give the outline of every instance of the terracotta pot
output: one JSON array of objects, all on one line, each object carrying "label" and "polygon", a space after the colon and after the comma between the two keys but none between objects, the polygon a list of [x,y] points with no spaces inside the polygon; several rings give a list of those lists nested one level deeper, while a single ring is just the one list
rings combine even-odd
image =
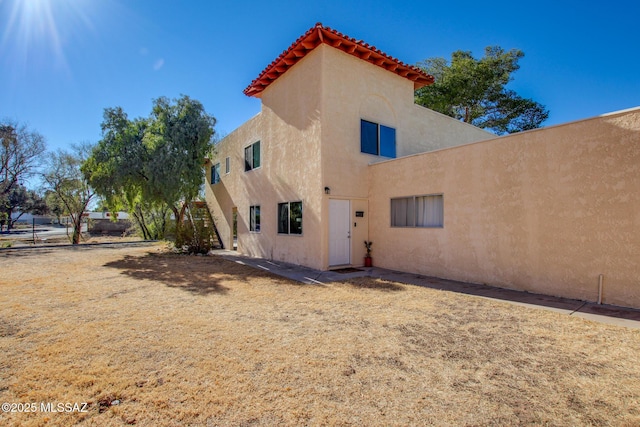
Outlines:
[{"label": "terracotta pot", "polygon": [[366,256],[364,259],[364,263],[365,267],[371,267],[372,265],[372,258],[370,256]]}]

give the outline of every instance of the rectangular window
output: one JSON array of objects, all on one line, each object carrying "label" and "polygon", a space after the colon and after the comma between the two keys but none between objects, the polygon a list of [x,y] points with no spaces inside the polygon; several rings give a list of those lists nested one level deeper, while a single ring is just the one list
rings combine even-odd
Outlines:
[{"label": "rectangular window", "polygon": [[230,172],[230,157],[226,157],[225,162],[225,174],[229,174]]},{"label": "rectangular window", "polygon": [[369,121],[361,120],[361,152],[376,155],[378,154],[378,125]]},{"label": "rectangular window", "polygon": [[407,227],[436,228],[443,227],[443,195],[436,195],[416,196],[391,199],[391,227]]},{"label": "rectangular window", "polygon": [[386,157],[392,158],[396,158],[396,129],[382,125],[381,124],[379,128],[380,134],[380,155]]},{"label": "rectangular window", "polygon": [[364,153],[382,156],[392,158],[396,158],[396,129],[361,119],[361,152]]},{"label": "rectangular window", "polygon": [[278,233],[283,234],[293,234],[302,235],[302,202],[296,202],[278,203]]},{"label": "rectangular window", "polygon": [[283,234],[289,234],[289,203],[278,203],[278,233]]},{"label": "rectangular window", "polygon": [[220,182],[220,163],[216,163],[215,165],[212,165],[211,170],[211,178],[210,180],[212,185],[217,183]]},{"label": "rectangular window", "polygon": [[289,229],[290,234],[302,234],[302,202],[291,202],[290,205],[290,231]]},{"label": "rectangular window", "polygon": [[443,227],[443,195],[430,195],[428,196],[420,196],[415,198],[416,208],[416,227]]},{"label": "rectangular window", "polygon": [[413,197],[409,198],[405,198],[391,199],[391,224],[395,227],[414,227],[415,209],[415,205]]},{"label": "rectangular window", "polygon": [[245,148],[245,171],[250,171],[253,167],[253,155],[252,146],[249,146]]},{"label": "rectangular window", "polygon": [[258,141],[245,148],[245,171],[249,171],[256,168],[260,167],[261,160],[260,149],[260,141]]},{"label": "rectangular window", "polygon": [[260,208],[259,204],[254,206],[250,206],[250,231],[253,232],[260,232]]}]

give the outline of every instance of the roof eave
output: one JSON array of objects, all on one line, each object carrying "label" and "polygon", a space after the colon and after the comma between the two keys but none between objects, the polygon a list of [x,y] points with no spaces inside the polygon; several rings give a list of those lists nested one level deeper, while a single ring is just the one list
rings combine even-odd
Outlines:
[{"label": "roof eave", "polygon": [[260,98],[262,91],[315,48],[321,44],[326,44],[361,59],[406,78],[414,82],[414,90],[434,83],[434,78],[418,67],[406,64],[386,54],[375,47],[349,37],[337,31],[318,23],[295,41],[292,45],[262,71],[260,75],[243,91],[246,95]]}]

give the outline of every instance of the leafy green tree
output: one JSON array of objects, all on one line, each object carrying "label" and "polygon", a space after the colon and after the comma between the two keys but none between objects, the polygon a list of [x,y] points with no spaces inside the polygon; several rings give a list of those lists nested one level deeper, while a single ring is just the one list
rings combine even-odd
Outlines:
[{"label": "leafy green tree", "polygon": [[72,243],[77,245],[80,241],[83,215],[95,194],[89,182],[91,172],[87,169],[81,171],[81,167],[85,162],[93,148],[89,145],[85,144],[73,147],[73,152],[61,150],[50,155],[49,163],[43,175],[43,180],[47,189],[53,193],[53,203],[64,207],[64,214],[69,215],[72,221],[73,226]]},{"label": "leafy green tree", "polygon": [[147,156],[147,151],[143,143],[146,121],[142,120],[130,121],[127,115],[120,107],[104,109],[102,127],[103,139],[94,147],[90,156],[83,165],[82,169],[88,176],[92,185],[100,196],[104,206],[114,212],[121,210],[126,210],[130,212],[140,227],[145,239],[150,238],[145,231],[143,220],[141,224],[138,212],[142,210],[142,188],[148,180],[142,166]]},{"label": "leafy green tree", "polygon": [[94,149],[85,166],[91,173],[91,184],[112,210],[125,209],[131,213],[145,238],[163,238],[169,228],[167,223],[170,212],[174,214],[176,234],[178,238],[183,234],[179,232],[187,206],[196,199],[204,180],[203,168],[205,157],[211,149],[214,132],[215,118],[206,113],[201,103],[186,96],[173,100],[163,97],[154,100],[152,111],[149,117],[130,120],[121,107],[105,109],[102,127],[103,137]]},{"label": "leafy green tree", "polygon": [[[27,126],[8,120],[0,121],[0,226],[6,223],[9,229],[13,223],[11,216],[15,200],[21,191],[19,188],[24,180],[29,178],[35,173],[41,162],[45,149],[44,137],[37,132],[29,130]],[[13,197],[14,201],[9,200]]]},{"label": "leafy green tree", "polygon": [[497,134],[511,133],[538,128],[548,117],[548,112],[544,106],[530,99],[523,98],[505,86],[513,79],[512,74],[520,68],[518,61],[525,55],[522,51],[513,49],[508,52],[497,46],[486,48],[484,58],[475,59],[469,51],[457,51],[452,53],[450,63],[444,58],[430,58],[418,64],[424,70],[435,77],[435,83],[417,90],[415,96],[416,103],[478,127],[492,131]]},{"label": "leafy green tree", "polygon": [[56,217],[58,224],[61,224],[61,218],[65,213],[65,206],[53,190],[46,190],[44,196],[44,201],[46,205],[48,212]]},{"label": "leafy green tree", "polygon": [[[34,190],[28,190],[24,185],[15,185],[10,190],[6,196],[2,201],[2,210],[7,213],[6,221],[9,229],[13,227],[16,222],[26,213],[30,213],[36,215],[42,215],[48,212],[47,206],[43,198]],[[15,212],[17,215],[13,216]]]}]

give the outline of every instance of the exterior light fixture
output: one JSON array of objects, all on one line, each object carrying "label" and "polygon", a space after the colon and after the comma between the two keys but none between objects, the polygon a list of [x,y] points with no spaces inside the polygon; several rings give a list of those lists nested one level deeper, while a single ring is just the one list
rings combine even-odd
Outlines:
[{"label": "exterior light fixture", "polygon": [[325,187],[324,190],[325,194],[330,194],[330,189],[329,187]]}]

